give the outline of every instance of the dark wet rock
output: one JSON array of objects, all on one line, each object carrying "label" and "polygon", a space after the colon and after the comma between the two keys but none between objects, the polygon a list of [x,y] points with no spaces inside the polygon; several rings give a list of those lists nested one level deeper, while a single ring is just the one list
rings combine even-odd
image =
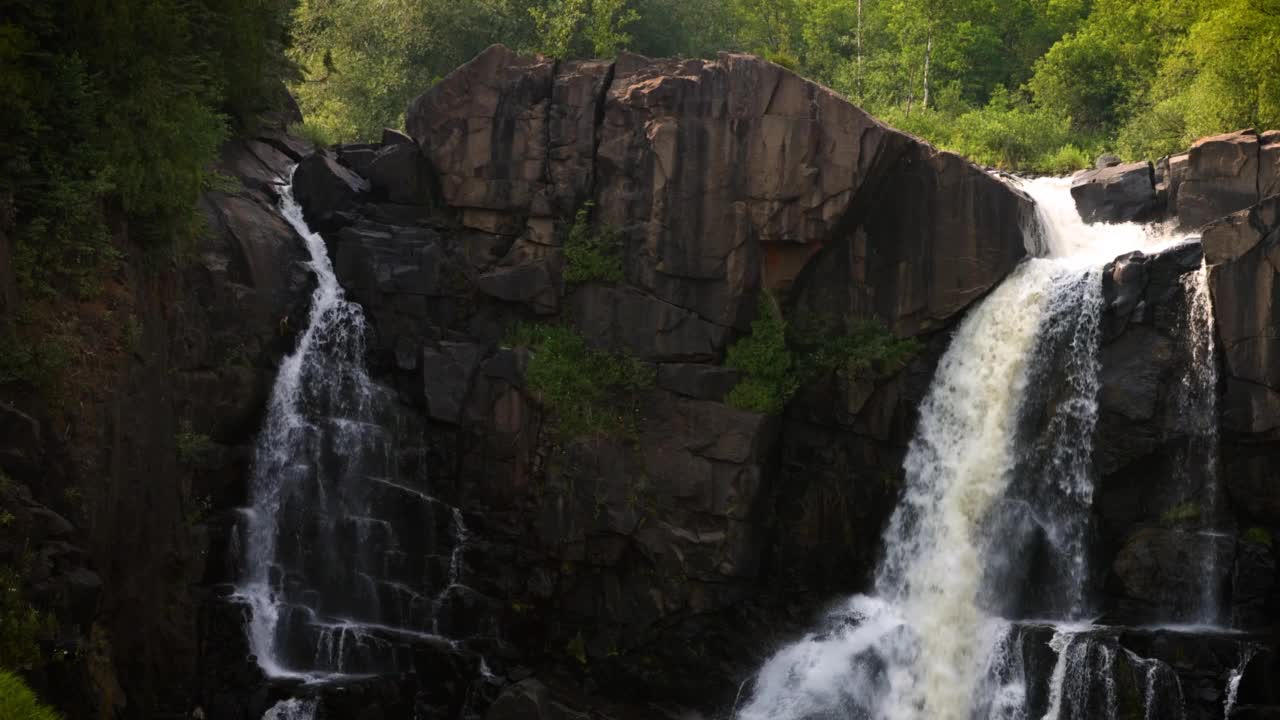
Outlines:
[{"label": "dark wet rock", "polygon": [[677,394],[701,400],[722,401],[739,381],[742,375],[738,371],[714,365],[686,363],[665,363],[658,366],[657,379],[658,386]]},{"label": "dark wet rock", "polygon": [[1146,162],[1110,165],[1081,173],[1072,180],[1071,192],[1081,218],[1088,223],[1104,222],[1113,223],[1140,221],[1151,217],[1156,209],[1156,195],[1155,180],[1151,163]]},{"label": "dark wet rock", "polygon": [[296,199],[302,207],[310,227],[317,232],[335,231],[341,223],[338,218],[341,214],[354,210],[357,203],[368,189],[367,181],[340,163],[336,157],[328,151],[320,150],[308,156],[298,165],[293,177],[293,191]]},{"label": "dark wet rock", "polygon": [[430,205],[433,201],[433,180],[430,170],[416,145],[409,143],[394,143],[386,146],[376,152],[363,174],[368,178],[373,193],[392,203],[408,205]]},{"label": "dark wet rock", "polygon": [[[1119,585],[1119,590],[1125,598],[1143,606],[1157,608],[1157,620],[1195,620],[1203,601],[1202,589],[1208,586],[1215,594],[1227,586],[1234,551],[1233,538],[1214,533],[1148,528],[1137,532],[1127,539],[1116,557],[1111,570]],[[1171,614],[1161,618],[1158,613],[1165,611]]]},{"label": "dark wet rock", "polygon": [[441,342],[438,348],[424,348],[422,356],[422,372],[427,411],[433,419],[454,423],[459,422],[474,373],[478,370],[483,351],[481,346],[469,343]]},{"label": "dark wet rock", "polygon": [[1253,207],[1233,214],[1205,227],[1203,237],[1206,259],[1210,266],[1210,283],[1213,294],[1215,318],[1225,357],[1227,392],[1224,401],[1224,425],[1226,429],[1257,434],[1280,429],[1280,364],[1275,360],[1280,352],[1280,283],[1277,275],[1280,261],[1280,199],[1271,198]]}]

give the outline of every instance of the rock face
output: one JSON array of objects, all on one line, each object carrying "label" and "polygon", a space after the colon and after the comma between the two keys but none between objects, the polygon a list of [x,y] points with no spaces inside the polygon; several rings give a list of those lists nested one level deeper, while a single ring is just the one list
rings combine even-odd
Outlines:
[{"label": "rock face", "polygon": [[[302,242],[274,209],[276,195],[290,168],[310,147],[284,134],[285,118],[225,144],[218,169],[239,179],[242,189],[234,193],[208,192],[200,201],[208,226],[184,262],[160,266],[129,245],[125,228],[118,233],[126,252],[119,269],[103,280],[98,303],[114,312],[109,321],[95,326],[92,307],[62,309],[94,345],[90,364],[74,357],[59,386],[75,404],[45,403],[28,388],[5,385],[0,408],[0,515],[15,519],[0,528],[0,567],[13,568],[27,552],[34,553],[24,575],[29,597],[58,624],[56,650],[67,658],[32,674],[32,682],[71,717],[180,717],[206,702],[204,690],[217,674],[257,673],[242,653],[209,673],[200,671],[202,645],[242,646],[242,630],[215,639],[217,626],[204,608],[209,588],[228,579],[226,532],[234,507],[242,502],[247,456],[280,355],[290,347],[312,286]],[[0,308],[0,325],[6,321],[7,306]]]},{"label": "rock face", "polygon": [[[554,62],[492,47],[414,101],[406,119],[412,145],[393,135],[380,145],[344,146],[304,161],[294,188],[309,220],[322,225],[338,279],[368,317],[370,368],[427,422],[431,493],[462,508],[470,534],[456,594],[442,614],[498,674],[514,678],[521,663],[590,674],[599,692],[620,698],[713,708],[768,646],[767,633],[786,631],[769,608],[809,594],[851,589],[864,581],[874,562],[875,541],[892,506],[917,403],[954,321],[1023,257],[1028,199],[970,164],[886,127],[830,92],[757,58],[726,54],[713,61],[656,60],[626,54],[615,61]],[[766,290],[780,300],[789,317],[821,320],[839,333],[862,320],[877,319],[898,335],[932,339],[902,373],[854,382],[831,374],[805,389],[779,418],[730,407],[724,400],[741,375],[723,366],[727,346],[746,333]],[[538,321],[569,324],[590,348],[628,355],[648,366],[654,380],[636,394],[634,433],[565,437],[528,376],[531,350],[504,344],[514,325]],[[586,206],[593,229],[614,228],[621,244],[622,282],[566,281],[566,237],[578,210]],[[498,716],[576,717],[532,680],[508,688],[492,709]]]},{"label": "rock face", "polygon": [[1194,143],[1188,152],[1162,158],[1156,164],[1149,180],[1143,169],[1146,163],[1116,164],[1080,173],[1073,182],[1072,192],[1082,218],[1089,222],[1124,222],[1160,219],[1173,220],[1185,230],[1193,231],[1221,217],[1247,208],[1264,199],[1280,193],[1280,131],[1259,132],[1247,130],[1202,138]]},{"label": "rock face", "polygon": [[[975,167],[889,129],[834,94],[783,69],[748,56],[723,54],[716,61],[654,60],[625,54],[615,62],[552,63],[494,46],[413,103],[406,124],[439,175],[444,203],[458,210],[465,227],[518,238],[515,246],[556,248],[555,228],[586,200],[595,201],[598,221],[621,229],[625,234],[628,282],[646,293],[722,327],[746,329],[757,289],[787,290],[815,254],[834,238],[861,237],[845,308],[858,315],[877,315],[897,332],[908,334],[937,327],[1003,275],[1023,253],[1021,235],[1009,220],[1027,209],[1024,200]],[[947,245],[933,241],[939,229],[959,234]]]},{"label": "rock face", "polygon": [[1259,198],[1259,138],[1254,130],[1243,130],[1238,132],[1199,139],[1190,149],[1186,173],[1182,180],[1175,208],[1180,224],[1194,228],[1227,214],[1253,205]]},{"label": "rock face", "polygon": [[1111,165],[1079,174],[1072,181],[1071,192],[1081,216],[1086,222],[1132,222],[1146,220],[1156,208],[1156,192],[1154,174],[1150,162]]}]

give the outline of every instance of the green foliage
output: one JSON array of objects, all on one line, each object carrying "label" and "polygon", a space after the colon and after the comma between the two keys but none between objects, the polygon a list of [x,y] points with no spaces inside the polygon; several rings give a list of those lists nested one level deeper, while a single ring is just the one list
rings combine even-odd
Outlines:
[{"label": "green foliage", "polygon": [[875,321],[855,322],[846,329],[838,327],[835,320],[807,318],[796,327],[789,327],[775,301],[765,294],[761,299],[751,333],[730,346],[725,365],[743,372],[743,377],[727,396],[728,405],[765,414],[778,414],[799,388],[826,373],[834,372],[846,381],[872,380],[898,371],[921,350],[920,342],[913,338],[898,339]]},{"label": "green foliage", "polygon": [[921,342],[914,338],[898,339],[877,321],[855,321],[848,330],[843,332],[830,328],[816,332],[811,329],[804,341],[808,348],[802,355],[801,367],[805,369],[805,380],[821,373],[834,371],[843,378],[849,380],[875,379],[897,372],[922,350]]},{"label": "green foliage", "polygon": [[750,334],[740,339],[729,348],[725,362],[726,366],[740,371],[743,377],[730,392],[726,400],[731,406],[764,414],[778,414],[802,384],[794,357],[787,345],[786,336],[787,326],[780,309],[772,298],[765,293],[759,301],[756,320],[752,323]]},{"label": "green foliage", "polygon": [[[54,631],[52,619],[37,612],[27,600],[24,589],[25,580],[29,572],[27,562],[25,559],[15,566],[0,566],[0,668],[15,670],[26,670],[38,666],[42,660],[41,643],[50,637]],[[1,713],[0,717],[9,717]]]},{"label": "green foliage", "polygon": [[16,338],[9,338],[0,348],[0,386],[12,384],[23,384],[46,394],[53,392],[63,372],[71,361],[70,353],[60,338],[50,336],[37,344]]},{"label": "green foliage", "polygon": [[611,282],[621,282],[625,279],[623,265],[623,239],[620,229],[608,226],[593,226],[590,220],[591,203],[587,203],[578,212],[565,240],[563,250],[565,258],[564,279],[566,283],[575,284],[592,281]]},{"label": "green foliage", "polygon": [[1201,508],[1197,503],[1188,501],[1174,506],[1168,509],[1161,514],[1160,521],[1162,525],[1171,526],[1184,524],[1194,522],[1200,519],[1201,515]]},{"label": "green foliage", "polygon": [[654,372],[652,367],[630,356],[589,348],[581,336],[571,328],[559,325],[539,325],[523,324],[516,327],[506,340],[509,346],[530,348],[531,354],[525,376],[526,381],[544,407],[554,416],[558,433],[567,438],[587,436],[604,437],[627,437],[635,433],[638,394],[654,384]]},{"label": "green foliage", "polygon": [[193,432],[191,422],[183,420],[180,424],[180,430],[175,436],[175,443],[179,462],[189,467],[199,466],[213,447],[212,439],[206,434]]},{"label": "green foliage", "polygon": [[1271,532],[1267,528],[1254,526],[1246,529],[1243,535],[1244,540],[1247,542],[1268,547],[1272,547],[1273,541],[1273,537]]},{"label": "green foliage", "polygon": [[7,103],[0,119],[0,197],[11,196],[16,224],[13,236],[14,269],[24,297],[37,302],[65,289],[82,298],[92,295],[99,275],[110,272],[119,252],[112,245],[109,228],[127,225],[129,239],[145,246],[170,247],[194,237],[201,227],[196,201],[227,131],[228,116],[247,125],[254,113],[279,99],[279,79],[288,71],[280,51],[287,40],[288,0],[124,0],[116,2],[11,0],[0,22],[0,91]]},{"label": "green foliage", "polygon": [[10,720],[60,720],[60,715],[50,707],[41,703],[34,693],[21,677],[6,670],[0,670],[0,717]]}]

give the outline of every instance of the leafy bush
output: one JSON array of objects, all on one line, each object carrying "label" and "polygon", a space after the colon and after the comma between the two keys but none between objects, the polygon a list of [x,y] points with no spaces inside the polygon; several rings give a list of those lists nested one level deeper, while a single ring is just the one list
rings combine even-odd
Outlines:
[{"label": "leafy bush", "polygon": [[764,293],[759,301],[757,315],[751,326],[751,333],[734,343],[729,349],[725,365],[743,373],[743,377],[728,395],[726,401],[730,406],[765,414],[775,414],[781,411],[801,385],[794,358],[786,343],[786,325],[780,309],[771,297]]},{"label": "leafy bush", "polygon": [[593,226],[590,220],[591,203],[586,203],[578,212],[565,240],[563,249],[565,258],[564,279],[566,283],[575,284],[593,281],[610,282],[622,282],[625,278],[623,266],[623,240],[621,232],[616,228],[608,226]]},{"label": "leafy bush", "polygon": [[1246,541],[1255,544],[1271,547],[1273,543],[1272,534],[1267,528],[1254,526],[1247,529],[1243,536]]},{"label": "leafy bush", "polygon": [[22,678],[8,671],[0,669],[0,717],[9,720],[60,720],[60,715],[50,707],[41,703]]},{"label": "leafy bush", "polygon": [[1193,502],[1187,501],[1179,504],[1170,508],[1163,512],[1160,518],[1161,523],[1168,526],[1177,525],[1193,522],[1199,520],[1201,515],[1201,509],[1199,505]]},{"label": "leafy bush", "polygon": [[913,338],[901,339],[895,337],[876,321],[855,322],[848,330],[837,329],[836,322],[809,320],[790,330],[773,298],[765,294],[759,303],[757,319],[753,322],[751,334],[740,339],[730,347],[725,365],[743,372],[743,377],[726,398],[731,406],[766,414],[775,414],[781,411],[800,387],[827,372],[834,372],[848,380],[874,379],[897,371],[920,351],[920,342]]},{"label": "leafy bush", "polygon": [[846,380],[874,379],[894,373],[906,365],[923,347],[916,338],[898,339],[876,321],[856,321],[848,331],[822,330],[815,332],[811,329],[806,339],[811,349],[801,356],[806,381],[823,372],[834,372]]},{"label": "leafy bush", "polygon": [[[53,633],[52,620],[36,611],[28,602],[23,588],[28,569],[25,561],[15,566],[0,567],[0,668],[23,670],[38,666],[42,661],[41,642]],[[11,717],[0,711],[0,718]]]},{"label": "leafy bush", "polygon": [[553,414],[559,434],[566,437],[592,436],[623,437],[634,434],[636,428],[637,394],[654,384],[654,373],[651,367],[633,357],[589,348],[581,336],[571,328],[559,325],[532,325],[518,325],[507,340],[509,346],[530,348],[531,354],[525,377],[529,387],[545,408]]},{"label": "leafy bush", "polygon": [[1041,157],[1034,165],[1033,170],[1054,175],[1066,175],[1090,167],[1096,154],[1092,155],[1073,144],[1067,144]]},{"label": "leafy bush", "polygon": [[188,467],[198,466],[204,459],[213,446],[211,439],[207,434],[193,432],[191,422],[183,420],[180,426],[180,430],[175,436],[175,443],[179,462]]}]

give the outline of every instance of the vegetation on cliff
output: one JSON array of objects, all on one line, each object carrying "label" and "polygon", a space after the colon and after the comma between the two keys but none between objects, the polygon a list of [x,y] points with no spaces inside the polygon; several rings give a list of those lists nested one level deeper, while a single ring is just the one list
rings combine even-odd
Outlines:
[{"label": "vegetation on cliff", "polygon": [[1270,0],[818,0],[527,0],[451,3],[440,0],[411,0],[373,14],[358,0],[304,0],[298,5],[294,56],[306,71],[306,79],[295,86],[308,118],[319,134],[334,140],[371,139],[386,125],[397,126],[410,99],[491,42],[559,57],[610,56],[623,49],[653,56],[709,56],[722,49],[757,53],[826,84],[888,122],[983,163],[1009,168],[1062,172],[1084,166],[1105,149],[1136,159],[1181,150],[1195,137],[1250,126],[1280,126],[1280,61],[1269,40],[1280,27],[1280,5]]},{"label": "vegetation on cliff", "polygon": [[782,312],[772,297],[763,295],[749,334],[740,339],[728,349],[725,365],[741,372],[742,378],[728,395],[727,402],[735,407],[765,414],[778,414],[802,386],[832,372],[845,381],[871,380],[898,370],[921,349],[919,340],[896,338],[875,321],[862,321],[844,331],[830,323],[807,317],[793,328],[783,317]]},{"label": "vegetation on cliff", "polygon": [[51,708],[39,702],[34,693],[19,676],[4,670],[0,670],[0,717],[18,720],[57,720],[60,716]]},{"label": "vegetation on cliff", "polygon": [[610,437],[626,437],[636,433],[637,394],[655,384],[653,368],[629,355],[590,348],[575,330],[565,325],[523,324],[516,327],[507,339],[507,346],[529,349],[530,353],[525,375],[529,388],[554,418],[556,433],[565,438],[585,436]]}]

